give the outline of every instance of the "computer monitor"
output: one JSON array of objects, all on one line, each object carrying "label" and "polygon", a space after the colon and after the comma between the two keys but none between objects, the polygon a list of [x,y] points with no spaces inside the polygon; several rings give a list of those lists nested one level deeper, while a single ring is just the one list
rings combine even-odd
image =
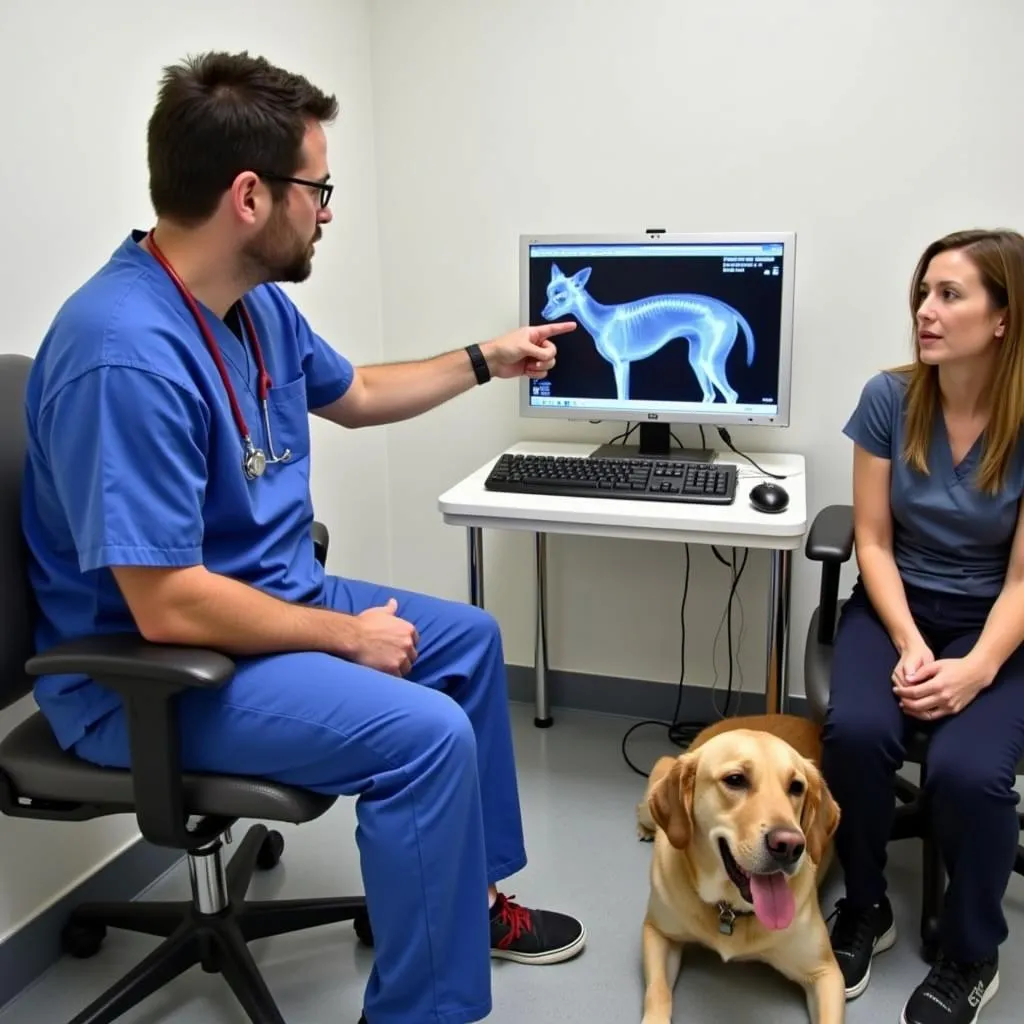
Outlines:
[{"label": "computer monitor", "polygon": [[788,426],[789,417],[795,246],[794,232],[754,232],[739,234],[676,234],[652,230],[633,235],[525,235],[520,238],[521,323],[530,324],[574,319],[579,330],[558,336],[556,365],[543,380],[522,378],[519,413],[526,416],[639,422],[641,438],[634,454],[668,457],[679,451],[670,447],[671,424]]}]

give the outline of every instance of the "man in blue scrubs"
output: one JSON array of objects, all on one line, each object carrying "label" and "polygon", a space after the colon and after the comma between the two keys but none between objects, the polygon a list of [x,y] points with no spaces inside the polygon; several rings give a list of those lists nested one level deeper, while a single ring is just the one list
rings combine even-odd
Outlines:
[{"label": "man in blue scrubs", "polygon": [[[575,325],[534,326],[420,362],[355,368],[316,334],[276,282],[305,280],[323,227],[331,220],[324,125],[336,117],[337,102],[302,78],[245,55],[210,54],[167,69],[148,131],[150,190],[158,221],[152,233],[134,231],[60,309],[38,353],[28,388],[29,449],[23,507],[31,577],[40,606],[39,649],[84,634],[137,629],[151,641],[218,648],[237,657],[238,672],[222,691],[192,691],[181,697],[182,758],[187,769],[265,777],[331,794],[358,796],[358,843],[377,954],[363,1004],[368,1024],[461,1024],[482,1019],[491,1011],[490,956],[546,965],[575,956],[585,945],[583,925],[567,915],[518,907],[494,887],[526,864],[498,625],[486,612],[466,605],[325,575],[313,555],[309,412],[350,428],[411,418],[493,377],[543,376],[555,361],[551,337]],[[127,728],[119,697],[88,679],[63,676],[40,679],[35,696],[62,746],[101,766],[129,765]]]}]

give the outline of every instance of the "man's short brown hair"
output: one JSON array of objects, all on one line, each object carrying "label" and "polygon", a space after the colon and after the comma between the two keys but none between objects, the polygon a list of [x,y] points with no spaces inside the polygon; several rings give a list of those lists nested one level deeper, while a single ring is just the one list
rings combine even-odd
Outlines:
[{"label": "man's short brown hair", "polygon": [[[186,224],[200,223],[212,215],[221,197],[239,173],[250,171],[272,175],[293,176],[300,166],[302,143],[310,120],[328,124],[338,113],[337,99],[313,86],[307,79],[274,66],[262,57],[211,51],[165,68],[156,106],[148,123],[148,155],[151,200],[157,215]],[[286,187],[277,182],[267,182],[277,196]]]}]

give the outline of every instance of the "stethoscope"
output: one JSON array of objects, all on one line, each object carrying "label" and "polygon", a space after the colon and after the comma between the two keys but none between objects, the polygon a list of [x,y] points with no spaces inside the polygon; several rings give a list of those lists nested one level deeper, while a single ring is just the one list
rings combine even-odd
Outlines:
[{"label": "stethoscope", "polygon": [[192,313],[219,372],[231,406],[233,416],[243,441],[243,469],[247,478],[251,480],[261,477],[265,473],[267,465],[290,461],[292,453],[286,448],[280,456],[275,455],[268,406],[268,394],[273,383],[266,369],[260,343],[251,317],[243,301],[239,300],[238,305],[244,331],[248,338],[258,370],[258,398],[262,411],[269,454],[254,445],[217,343],[197,303],[155,242],[152,229],[147,239],[152,254],[174,283]]}]

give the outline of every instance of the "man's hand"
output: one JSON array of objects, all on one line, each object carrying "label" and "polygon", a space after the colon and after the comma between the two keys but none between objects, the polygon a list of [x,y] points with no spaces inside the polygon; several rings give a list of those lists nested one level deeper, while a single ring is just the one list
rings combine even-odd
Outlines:
[{"label": "man's hand", "polygon": [[391,597],[385,606],[370,608],[355,617],[360,631],[350,658],[357,663],[392,675],[403,676],[408,674],[417,656],[418,633],[413,625],[396,615],[397,601]]},{"label": "man's hand", "polygon": [[550,338],[577,329],[577,324],[572,321],[562,321],[545,325],[523,327],[481,345],[481,350],[487,362],[493,377],[512,378],[525,375],[534,378],[543,378],[555,363],[556,348]]},{"label": "man's hand", "polygon": [[894,684],[894,692],[904,713],[924,721],[933,721],[958,713],[972,701],[982,689],[991,684],[994,676],[978,662],[968,657],[935,660],[923,666],[902,684]]}]

